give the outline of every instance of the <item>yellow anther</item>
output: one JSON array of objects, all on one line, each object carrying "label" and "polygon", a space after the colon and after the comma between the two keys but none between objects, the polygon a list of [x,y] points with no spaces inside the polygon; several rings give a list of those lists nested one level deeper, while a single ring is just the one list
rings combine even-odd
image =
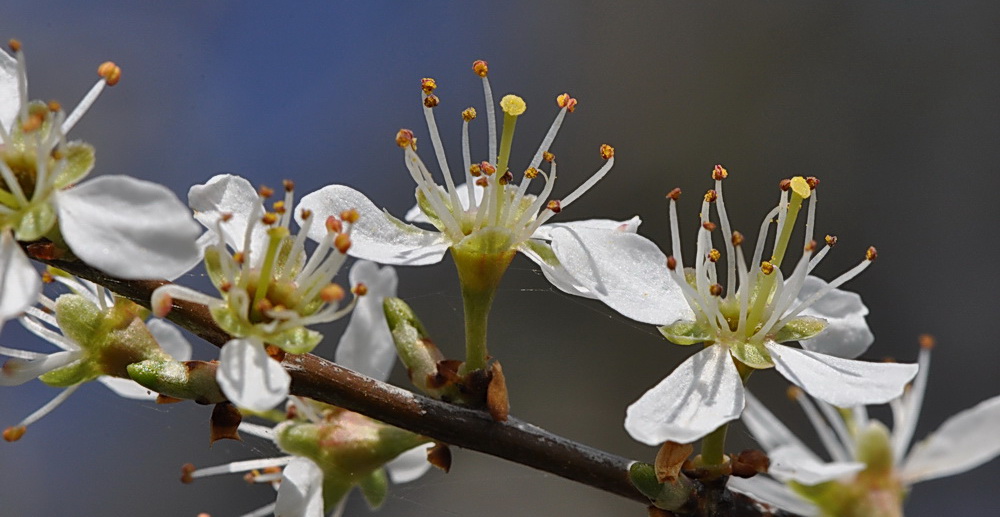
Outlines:
[{"label": "yellow anther", "polygon": [[603,159],[608,160],[614,157],[615,149],[611,145],[605,144],[600,145],[600,154]]},{"label": "yellow anther", "polygon": [[328,232],[333,233],[340,233],[343,228],[341,221],[332,215],[327,218],[325,222],[325,226]]},{"label": "yellow anther", "polygon": [[319,296],[325,303],[331,303],[341,301],[345,296],[345,292],[343,288],[337,284],[332,283],[321,289]]},{"label": "yellow anther", "polygon": [[412,131],[407,129],[400,129],[397,133],[396,138],[396,142],[399,147],[404,148],[408,147],[415,151],[416,151],[416,142],[417,140]]},{"label": "yellow anther", "polygon": [[238,264],[243,264],[245,261],[245,256],[243,252],[242,251],[238,251],[233,254],[233,260]]},{"label": "yellow anther", "polygon": [[111,61],[107,61],[98,66],[97,72],[99,76],[103,78],[108,86],[114,86],[121,80],[121,68]]},{"label": "yellow anther", "polygon": [[811,194],[811,189],[808,182],[802,176],[796,176],[791,179],[790,184],[791,189],[795,194],[804,199],[809,197]]},{"label": "yellow anther", "polygon": [[716,164],[712,172],[712,178],[715,180],[724,180],[728,175],[728,171],[720,164]]},{"label": "yellow anther", "polygon": [[261,186],[258,190],[258,194],[263,198],[270,198],[274,194],[274,190],[272,188],[265,186]]},{"label": "yellow anther", "polygon": [[57,112],[61,110],[61,105],[58,101],[52,100],[50,100],[47,104],[49,111],[53,112]]},{"label": "yellow anther", "polygon": [[342,254],[346,254],[350,248],[352,243],[350,238],[348,234],[343,233],[339,233],[334,239],[334,247]]},{"label": "yellow anther", "polygon": [[285,204],[283,200],[281,201],[276,201],[272,206],[273,211],[278,214],[284,214],[286,210]]},{"label": "yellow anther", "polygon": [[809,252],[813,252],[816,248],[817,244],[815,240],[812,240],[804,246],[804,251]]},{"label": "yellow anther", "polygon": [[340,213],[340,219],[345,222],[353,224],[359,219],[360,215],[357,210],[352,208],[345,210]]},{"label": "yellow anther", "polygon": [[439,105],[440,100],[436,95],[430,94],[425,97],[423,101],[424,106],[428,108],[433,108]]},{"label": "yellow anther", "polygon": [[8,45],[12,52],[16,52],[15,53],[20,51],[22,47],[22,45],[20,41],[16,39],[9,39],[8,44]]},{"label": "yellow anther", "polygon": [[475,73],[481,77],[486,77],[488,74],[488,65],[486,61],[482,60],[477,60],[473,62],[472,68]]},{"label": "yellow anther", "polygon": [[485,177],[479,177],[475,182],[476,185],[484,188],[488,186],[489,182],[487,178]]},{"label": "yellow anther", "polygon": [[539,173],[538,169],[534,167],[530,167],[524,171],[524,177],[528,179],[533,179],[537,177]]},{"label": "yellow anther", "polygon": [[303,220],[307,220],[311,218],[313,214],[312,210],[307,209],[304,209],[300,210],[300,215],[302,219]]},{"label": "yellow anther", "polygon": [[720,297],[723,292],[723,288],[721,284],[716,283],[710,286],[709,287],[709,291],[710,295],[718,297],[719,295]]},{"label": "yellow anther", "polygon": [[559,213],[561,210],[561,204],[559,200],[551,200],[547,203],[546,208],[554,213]]},{"label": "yellow anther", "polygon": [[44,117],[39,114],[35,113],[31,113],[21,124],[22,131],[26,133],[32,132],[40,128],[44,122]]},{"label": "yellow anther", "polygon": [[512,94],[508,94],[501,99],[500,104],[501,109],[508,115],[515,116],[519,116],[526,111],[526,103],[521,97]]},{"label": "yellow anther", "polygon": [[469,122],[475,119],[477,115],[476,111],[473,107],[469,107],[462,111],[461,115],[464,122]]},{"label": "yellow anther", "polygon": [[867,261],[874,261],[877,257],[877,252],[876,248],[872,246],[873,247],[869,247],[866,251],[866,255],[865,256]]},{"label": "yellow anther", "polygon": [[796,400],[801,397],[803,392],[800,387],[794,386],[789,386],[786,391],[787,397],[792,400]]},{"label": "yellow anther", "polygon": [[560,94],[562,95],[557,96],[556,100],[558,107],[567,109],[567,111],[571,113],[575,111],[575,108],[577,104],[577,100],[573,98],[567,93]]},{"label": "yellow anther", "polygon": [[818,186],[820,182],[820,180],[814,176],[810,176],[805,178],[810,188],[810,189],[815,190]]},{"label": "yellow anther", "polygon": [[835,246],[838,240],[839,239],[835,236],[831,235],[826,235],[824,239],[827,245],[831,247]]},{"label": "yellow anther", "polygon": [[786,178],[787,179],[783,179],[779,182],[779,186],[780,190],[784,191],[788,191],[790,188],[790,184],[791,184],[790,180]]},{"label": "yellow anther", "polygon": [[469,168],[469,173],[474,177],[478,177],[482,175],[482,170],[480,164],[471,164]]},{"label": "yellow anther", "polygon": [[672,200],[677,201],[679,198],[682,192],[680,188],[673,188],[666,196],[666,197]]},{"label": "yellow anther", "polygon": [[513,175],[511,171],[507,170],[504,174],[499,177],[498,180],[499,184],[506,185],[510,183],[513,179]]},{"label": "yellow anther", "polygon": [[273,213],[265,213],[261,218],[261,222],[266,225],[271,225],[276,223],[278,219],[277,214]]},{"label": "yellow anther", "polygon": [[711,203],[717,200],[718,196],[717,192],[713,189],[707,190],[704,196],[704,199],[706,202]]},{"label": "yellow anther", "polygon": [[721,252],[717,249],[712,248],[707,255],[707,257],[710,261],[714,263],[719,261],[721,257]]},{"label": "yellow anther", "polygon": [[717,227],[718,226],[714,223],[710,221],[707,221],[702,224],[702,227],[706,230],[710,232],[714,231]]},{"label": "yellow anther", "polygon": [[43,271],[41,278],[42,282],[48,284],[52,283],[56,280],[55,279],[51,272],[47,271]]},{"label": "yellow anther", "polygon": [[282,184],[285,192],[292,192],[294,189],[295,185],[293,181],[291,180],[286,179],[282,181]]},{"label": "yellow anther", "polygon": [[421,88],[425,94],[431,94],[435,90],[437,86],[436,81],[432,78],[423,78],[421,81]]},{"label": "yellow anther", "polygon": [[481,171],[487,175],[491,175],[497,172],[496,167],[488,162],[484,161],[480,165]]},{"label": "yellow anther", "polygon": [[548,151],[544,151],[543,154],[543,160],[549,163],[553,162],[555,158],[554,154]]},{"label": "yellow anther", "polygon": [[731,241],[734,246],[740,246],[744,241],[744,236],[738,231],[733,231],[732,238],[731,236]]},{"label": "yellow anther", "polygon": [[927,334],[921,334],[918,338],[919,343],[922,349],[932,349],[936,344],[936,340],[933,335]]},{"label": "yellow anther", "polygon": [[774,270],[774,266],[771,262],[767,261],[763,261],[761,264],[761,270],[764,275],[768,275],[772,274]]}]

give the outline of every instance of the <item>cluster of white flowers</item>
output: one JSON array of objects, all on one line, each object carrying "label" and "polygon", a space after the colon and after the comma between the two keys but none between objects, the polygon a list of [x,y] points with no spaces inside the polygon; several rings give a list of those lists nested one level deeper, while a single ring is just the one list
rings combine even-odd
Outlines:
[{"label": "cluster of white flowers", "polygon": [[[421,83],[423,110],[443,186],[417,154],[417,136],[404,128],[395,137],[415,185],[417,205],[400,221],[349,186],[331,185],[305,196],[296,208],[293,182],[284,181],[282,199],[268,201],[276,192],[233,175],[219,175],[189,190],[187,208],[165,187],[123,176],[104,176],[79,184],[94,167],[94,149],[65,136],[108,86],[118,82],[122,71],[110,61],[99,67],[100,80],[68,116],[58,103],[28,100],[24,55],[15,41],[12,56],[0,50],[0,326],[14,317],[31,332],[61,349],[49,354],[1,346],[0,386],[20,385],[35,378],[65,391],[3,434],[12,442],[83,383],[96,379],[125,397],[162,400],[187,397],[274,421],[274,428],[243,422],[238,429],[274,442],[287,456],[184,471],[186,479],[243,471],[277,488],[277,502],[246,515],[340,515],[347,493],[357,485],[373,507],[381,504],[389,481],[409,482],[427,471],[426,438],[333,406],[290,395],[292,378],[281,363],[286,354],[309,354],[324,336],[311,327],[352,314],[335,354],[338,364],[385,381],[403,347],[388,326],[382,302],[396,295],[397,277],[392,265],[436,264],[450,250],[458,270],[466,312],[466,362],[457,368],[421,337],[423,387],[448,372],[463,389],[502,373],[486,350],[486,323],[496,287],[517,251],[524,252],[561,291],[602,301],[629,319],[656,326],[672,344],[704,346],[628,407],[623,425],[631,436],[647,445],[688,444],[704,438],[697,466],[725,476],[723,448],[728,423],[742,417],[772,459],[771,477],[731,481],[729,487],[795,512],[836,514],[861,508],[873,515],[894,515],[912,483],[967,470],[1000,454],[1000,397],[955,416],[907,455],[926,385],[929,346],[915,365],[857,360],[874,342],[859,295],[838,289],[868,267],[878,254],[870,247],[859,264],[829,283],[810,274],[838,240],[828,234],[821,249],[814,239],[818,179],[797,176],[781,182],[778,204],[764,216],[749,262],[743,250],[744,236],[732,227],[722,195],[727,169],[713,168],[714,187],[702,198],[692,267],[685,268],[677,209],[680,190],[669,193],[671,255],[638,233],[639,218],[548,223],[614,167],[614,148],[601,145],[602,167],[567,196],[552,200],[557,166],[550,149],[567,114],[579,105],[568,93],[556,96],[557,116],[516,184],[509,166],[515,123],[528,107],[522,98],[508,94],[499,101],[504,123],[499,127],[486,61],[472,63],[484,89],[488,138],[486,159],[474,161],[468,132],[477,110],[462,110],[462,184],[453,177],[436,125],[437,82],[426,77]],[[116,278],[173,280],[201,263],[216,290],[216,296],[166,281],[148,301],[154,316],[166,318],[181,300],[205,305],[218,328],[230,335],[216,363],[190,361],[190,346],[173,326],[148,316],[139,305],[52,268],[40,276],[28,257],[46,260],[80,260]],[[833,461],[823,463],[744,389],[753,371],[773,368],[798,387],[795,395],[819,431]],[[868,418],[864,405],[891,403],[896,431]],[[801,255],[794,264],[785,260],[799,216],[806,220]],[[334,279],[350,255],[356,259],[348,274],[352,299]],[[68,287],[71,292],[52,299],[42,293],[42,279]],[[210,377],[191,380],[196,368]]]}]

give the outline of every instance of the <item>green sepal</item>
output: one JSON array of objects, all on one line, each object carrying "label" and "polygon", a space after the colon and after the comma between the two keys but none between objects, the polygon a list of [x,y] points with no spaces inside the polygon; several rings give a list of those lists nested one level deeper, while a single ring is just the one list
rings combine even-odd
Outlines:
[{"label": "green sepal", "polygon": [[[417,187],[415,194],[418,207],[436,228],[442,231],[445,226],[438,215],[433,208],[432,204],[428,201],[421,188]],[[450,201],[448,205],[450,209]],[[434,187],[437,188],[440,190],[440,187]]]},{"label": "green sepal", "polygon": [[766,369],[774,366],[773,360],[765,347],[765,343],[739,341],[734,343],[724,343],[729,345],[731,354],[738,360],[747,366],[756,369]]},{"label": "green sepal", "polygon": [[774,335],[773,340],[778,343],[782,343],[790,341],[799,341],[808,339],[816,336],[828,326],[828,322],[824,319],[810,316],[800,316],[791,320]]},{"label": "green sepal", "polygon": [[217,287],[221,285],[226,279],[222,266],[222,260],[232,260],[228,257],[223,257],[218,247],[213,245],[205,248],[204,253],[204,263],[206,271],[213,285]]},{"label": "green sepal", "polygon": [[370,508],[375,509],[379,508],[384,502],[388,494],[389,480],[386,472],[384,468],[378,468],[367,476],[362,478],[358,484],[361,491]]},{"label": "green sepal", "polygon": [[73,141],[68,143],[61,149],[64,155],[65,165],[59,173],[53,180],[53,184],[56,189],[63,189],[85,178],[91,171],[95,164],[95,150],[91,145],[80,141]]},{"label": "green sepal", "polygon": [[656,499],[660,493],[663,485],[657,479],[654,466],[648,463],[636,462],[629,467],[629,479],[634,487],[651,500]]},{"label": "green sepal", "polygon": [[672,343],[679,345],[688,345],[700,343],[713,340],[714,336],[711,330],[700,325],[698,322],[681,320],[669,325],[658,327],[658,329],[663,336]]},{"label": "green sepal", "polygon": [[57,221],[57,214],[53,205],[46,200],[32,204],[27,208],[19,212],[13,225],[16,239],[22,241],[29,242],[39,240],[54,227]]},{"label": "green sepal", "polygon": [[192,400],[201,404],[217,404],[227,400],[218,385],[216,379],[217,364],[201,361],[180,362],[171,360],[147,360],[128,365],[127,372],[133,380],[144,387],[163,395],[179,399]]},{"label": "green sepal", "polygon": [[547,264],[551,266],[557,266],[561,264],[549,244],[541,240],[529,239],[522,244],[533,252]]},{"label": "green sepal", "polygon": [[297,327],[278,332],[266,332],[236,313],[234,309],[229,304],[211,308],[211,313],[216,323],[224,330],[231,335],[247,337],[258,337],[268,344],[276,346],[289,353],[296,354],[310,353],[319,343],[323,337],[321,333],[302,327]]}]

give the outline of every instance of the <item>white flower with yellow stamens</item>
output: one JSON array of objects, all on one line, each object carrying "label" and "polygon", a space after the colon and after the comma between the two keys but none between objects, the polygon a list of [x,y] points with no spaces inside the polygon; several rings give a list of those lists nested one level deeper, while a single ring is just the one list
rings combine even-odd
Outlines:
[{"label": "white flower with yellow stamens", "polygon": [[[636,321],[658,325],[663,336],[680,346],[702,343],[706,346],[629,407],[624,426],[635,439],[653,445],[669,441],[688,443],[739,417],[744,405],[743,383],[753,369],[776,368],[781,374],[816,397],[841,405],[881,403],[899,395],[918,369],[913,365],[872,363],[850,360],[865,351],[873,339],[863,319],[867,311],[857,295],[836,289],[866,268],[876,256],[874,248],[869,248],[864,261],[829,284],[809,274],[837,240],[828,236],[827,245],[813,257],[816,245],[812,238],[815,222],[815,179],[798,177],[783,181],[779,203],[764,219],[749,268],[742,251],[743,236],[731,228],[722,197],[722,181],[729,173],[719,165],[712,171],[716,189],[707,192],[701,207],[694,268],[684,269],[676,211],[679,188],[669,194],[673,255],[667,258],[654,243],[636,234],[587,229],[555,229],[552,233],[554,251],[562,266],[583,286],[615,310]],[[779,270],[797,217],[805,199],[810,199],[803,255],[787,278]],[[723,253],[712,244],[716,224],[709,220],[711,206],[716,206],[724,236],[728,266],[721,277],[716,265]],[[774,218],[778,218],[773,253],[767,261],[761,261],[768,230]],[[801,341],[802,350],[781,344],[790,341]]]},{"label": "white flower with yellow stamens", "polygon": [[[278,362],[269,357],[264,345],[272,345],[286,352],[299,354],[311,351],[322,340],[322,334],[307,327],[340,319],[359,304],[363,305],[352,320],[340,343],[344,349],[361,348],[381,356],[395,348],[380,309],[382,297],[395,296],[396,279],[394,270],[362,261],[357,262],[350,272],[355,300],[345,307],[339,305],[346,293],[333,279],[347,258],[345,253],[351,245],[351,234],[358,213],[348,210],[319,224],[307,209],[299,213],[300,231],[293,235],[290,230],[294,199],[294,184],[284,182],[284,198],[274,203],[269,213],[262,202],[274,193],[265,187],[259,193],[242,177],[218,174],[205,184],[192,187],[188,199],[195,215],[209,230],[203,240],[206,270],[221,297],[215,297],[175,284],[164,285],[153,292],[152,303],[155,314],[163,316],[171,309],[174,298],[206,304],[217,324],[234,338],[222,348],[216,379],[226,396],[238,406],[260,411],[272,408],[287,397],[290,378]],[[325,236],[310,256],[305,249],[306,233],[317,224],[323,227]]]},{"label": "white flower with yellow stamens", "polygon": [[161,185],[124,176],[103,176],[75,186],[89,174],[94,164],[94,149],[86,143],[67,140],[66,135],[98,98],[105,86],[117,84],[122,72],[114,63],[106,62],[98,68],[99,80],[68,116],[57,102],[44,103],[28,99],[25,60],[18,41],[11,40],[14,58],[0,49],[0,233],[0,322],[17,314],[33,304],[40,288],[37,274],[16,241],[34,241],[47,238],[60,245],[64,242],[76,257],[112,275],[129,279],[152,278],[174,278],[186,271],[199,254],[195,243],[199,230],[188,211],[172,192]]},{"label": "white flower with yellow stamens", "polygon": [[921,442],[910,448],[926,388],[933,338],[926,336],[922,338],[919,361],[920,371],[912,386],[902,396],[889,401],[894,419],[891,432],[879,421],[870,419],[864,405],[842,410],[819,399],[811,400],[799,390],[792,388],[789,393],[801,405],[825,446],[831,461],[825,461],[810,450],[761,403],[750,395],[743,420],[770,457],[770,478],[761,476],[748,479],[730,479],[730,488],[799,514],[901,516],[904,499],[913,484],[968,471],[995,458],[1000,452],[1000,396],[993,397],[953,416]]},{"label": "white flower with yellow stamens", "polygon": [[[516,95],[505,95],[499,104],[503,114],[503,128],[498,145],[494,100],[484,60],[473,63],[473,69],[483,80],[489,141],[486,160],[473,161],[469,140],[469,123],[477,117],[476,109],[468,108],[462,112],[463,125],[462,140],[464,183],[456,185],[438,132],[434,111],[440,101],[434,93],[437,83],[426,77],[422,82],[423,109],[432,145],[444,182],[443,188],[436,183],[430,170],[416,153],[417,139],[411,130],[400,130],[395,141],[404,151],[405,165],[416,185],[417,205],[406,214],[406,221],[431,224],[437,231],[427,230],[403,222],[381,210],[360,192],[342,185],[329,186],[305,197],[301,204],[317,214],[334,214],[350,207],[362,215],[354,231],[350,255],[387,264],[406,265],[425,265],[440,262],[446,250],[451,249],[458,263],[464,257],[491,256],[505,268],[516,251],[521,251],[541,266],[544,273],[560,288],[576,293],[572,280],[562,274],[547,245],[551,228],[561,226],[635,229],[639,222],[637,217],[629,221],[594,220],[545,225],[550,218],[573,202],[608,173],[614,164],[614,148],[602,145],[600,153],[605,163],[596,173],[562,200],[550,199],[556,179],[556,163],[549,149],[567,113],[574,111],[578,101],[565,93],[556,98],[559,112],[524,172],[519,186],[508,166],[516,121],[527,109],[525,101]],[[539,177],[544,184],[538,195],[528,193],[529,186]],[[319,240],[323,234],[314,228],[310,236]],[[541,169],[543,161],[551,165],[548,174]]]}]

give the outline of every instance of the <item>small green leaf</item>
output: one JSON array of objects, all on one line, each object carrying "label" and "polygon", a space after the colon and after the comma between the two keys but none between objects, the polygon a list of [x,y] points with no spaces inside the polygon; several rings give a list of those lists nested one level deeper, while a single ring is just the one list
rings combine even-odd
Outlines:
[{"label": "small green leaf", "polygon": [[657,328],[663,336],[672,343],[679,345],[689,345],[713,340],[714,337],[710,329],[701,326],[698,322],[681,320],[672,324],[659,327]]},{"label": "small green leaf", "polygon": [[791,320],[775,334],[773,340],[778,343],[782,343],[790,341],[800,341],[814,337],[824,330],[828,325],[827,321],[821,318],[809,316],[801,316]]}]

